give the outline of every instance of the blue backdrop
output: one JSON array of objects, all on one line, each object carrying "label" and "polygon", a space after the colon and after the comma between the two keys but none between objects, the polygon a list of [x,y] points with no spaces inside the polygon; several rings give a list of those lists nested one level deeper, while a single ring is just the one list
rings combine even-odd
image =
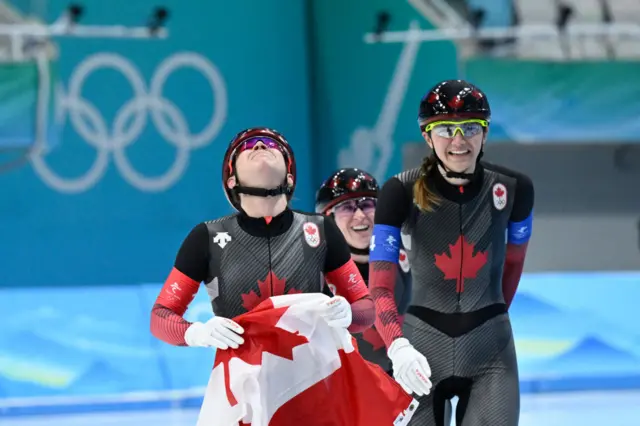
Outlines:
[{"label": "blue backdrop", "polygon": [[[287,0],[263,2],[240,0],[229,3],[194,0],[186,7],[176,0],[162,2],[171,12],[169,23],[170,37],[165,40],[63,39],[54,40],[60,55],[49,60],[49,68],[60,74],[55,118],[61,127],[62,141],[57,148],[34,157],[30,164],[0,175],[0,254],[2,261],[1,286],[124,284],[164,280],[180,242],[196,223],[232,212],[221,190],[221,163],[228,141],[242,128],[265,125],[281,130],[293,144],[298,164],[298,184],[294,207],[310,209],[313,195],[309,149],[308,79],[303,2]],[[156,2],[149,0],[111,0],[107,2],[88,2],[83,24],[143,25]],[[49,1],[49,19],[55,18],[68,4],[64,0]],[[32,3],[20,0],[18,6]]]},{"label": "blue backdrop", "polygon": [[[469,58],[458,61],[458,48],[453,42],[366,44],[363,37],[373,29],[376,13],[385,9],[393,14],[389,29],[434,28],[409,2],[374,0],[361,4],[328,0],[313,2],[290,0],[240,0],[231,4],[194,0],[187,6],[175,0],[163,2],[170,12],[170,36],[167,40],[56,39],[45,63],[55,98],[48,104],[50,146],[24,166],[0,175],[0,254],[3,264],[0,286],[102,285],[162,281],[181,241],[196,223],[232,212],[221,189],[221,159],[227,143],[235,133],[249,126],[266,125],[282,130],[296,150],[299,183],[292,206],[311,211],[315,189],[336,166],[362,167],[382,181],[401,170],[403,146],[420,139],[415,113],[422,94],[437,81],[466,75],[488,92],[494,107],[491,141],[572,142],[638,141],[638,120],[633,119],[639,88],[626,85],[636,68],[632,62],[547,63]],[[31,64],[0,66],[0,76],[20,74],[21,78],[1,78],[0,145],[11,142],[11,133],[23,142],[30,132],[37,87],[44,83]],[[155,4],[152,0],[89,2],[84,18],[86,24],[142,25]],[[68,4],[60,0],[48,1],[48,18],[51,22]],[[25,10],[36,2],[13,0]],[[606,109],[608,120],[600,120],[601,108]],[[305,26],[310,14],[313,26]]]}]

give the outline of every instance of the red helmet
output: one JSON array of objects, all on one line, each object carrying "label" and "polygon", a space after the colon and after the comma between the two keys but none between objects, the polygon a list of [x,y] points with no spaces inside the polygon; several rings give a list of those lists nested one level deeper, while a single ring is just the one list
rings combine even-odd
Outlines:
[{"label": "red helmet", "polygon": [[[240,201],[238,195],[242,190],[238,191],[239,188],[251,191],[255,195],[261,195],[266,196],[271,195],[286,194],[288,201],[292,197],[296,184],[296,164],[293,150],[283,135],[275,130],[264,127],[257,127],[243,130],[236,135],[231,141],[224,156],[222,178],[223,187],[228,200],[237,210],[240,210]],[[235,169],[236,151],[242,144],[252,138],[263,138],[268,139],[276,143],[282,151],[287,167],[287,173],[293,175],[293,185],[287,185],[286,176],[283,184],[279,188],[271,189],[234,187],[233,189],[228,188],[227,182],[230,177],[235,175]]]}]

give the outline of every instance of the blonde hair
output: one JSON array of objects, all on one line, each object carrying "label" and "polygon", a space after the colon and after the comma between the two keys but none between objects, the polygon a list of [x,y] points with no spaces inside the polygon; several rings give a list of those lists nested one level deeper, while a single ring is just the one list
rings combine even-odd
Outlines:
[{"label": "blonde hair", "polygon": [[427,177],[431,170],[437,163],[436,157],[433,154],[424,158],[423,162],[420,169],[420,174],[413,187],[413,195],[415,204],[423,211],[432,212],[434,211],[434,207],[440,205],[441,199],[428,187]]}]

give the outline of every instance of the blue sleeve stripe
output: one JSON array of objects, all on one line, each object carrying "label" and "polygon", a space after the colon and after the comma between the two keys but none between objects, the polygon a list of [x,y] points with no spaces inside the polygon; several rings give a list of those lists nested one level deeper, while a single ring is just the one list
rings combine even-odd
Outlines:
[{"label": "blue sleeve stripe", "polygon": [[509,222],[508,227],[508,236],[507,241],[510,243],[520,245],[526,243],[530,240],[532,233],[533,212],[531,212],[527,218],[522,221],[518,222]]},{"label": "blue sleeve stripe", "polygon": [[400,234],[401,232],[399,228],[393,226],[376,224],[373,229],[373,232],[370,244],[370,249],[369,258],[370,262],[375,261],[386,261],[396,263],[398,262],[401,237]]}]

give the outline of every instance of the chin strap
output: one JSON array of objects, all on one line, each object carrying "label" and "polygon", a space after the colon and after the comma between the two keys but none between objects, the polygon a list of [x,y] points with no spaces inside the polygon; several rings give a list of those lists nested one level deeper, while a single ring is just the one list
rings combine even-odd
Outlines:
[{"label": "chin strap", "polygon": [[477,165],[478,165],[483,155],[483,150],[481,150],[477,158],[476,163],[476,168],[474,173],[457,172],[451,171],[447,168],[437,155],[433,149],[433,154],[439,164],[445,172],[445,176],[448,178],[454,178],[459,179],[472,180],[476,173],[478,169]]},{"label": "chin strap", "polygon": [[[439,157],[438,157],[434,148],[432,148],[432,154],[435,158],[437,162],[442,168],[445,172],[445,176],[448,178],[452,178],[470,180],[475,176],[475,172],[473,173],[458,172],[450,171],[444,164]],[[479,164],[480,160],[483,156],[484,152],[484,142],[476,160],[476,171],[478,170],[477,165]]]},{"label": "chin strap", "polygon": [[282,195],[290,195],[290,188],[285,177],[285,180],[282,184],[275,188],[271,189],[251,187],[239,185],[233,188],[233,191],[237,194],[243,194],[252,196],[265,197],[272,197]]},{"label": "chin strap", "polygon": [[289,190],[287,186],[281,185],[276,188],[270,189],[250,187],[240,186],[236,186],[234,189],[235,192],[239,194],[244,194],[253,196],[266,197],[271,197],[286,194],[288,194]]}]

